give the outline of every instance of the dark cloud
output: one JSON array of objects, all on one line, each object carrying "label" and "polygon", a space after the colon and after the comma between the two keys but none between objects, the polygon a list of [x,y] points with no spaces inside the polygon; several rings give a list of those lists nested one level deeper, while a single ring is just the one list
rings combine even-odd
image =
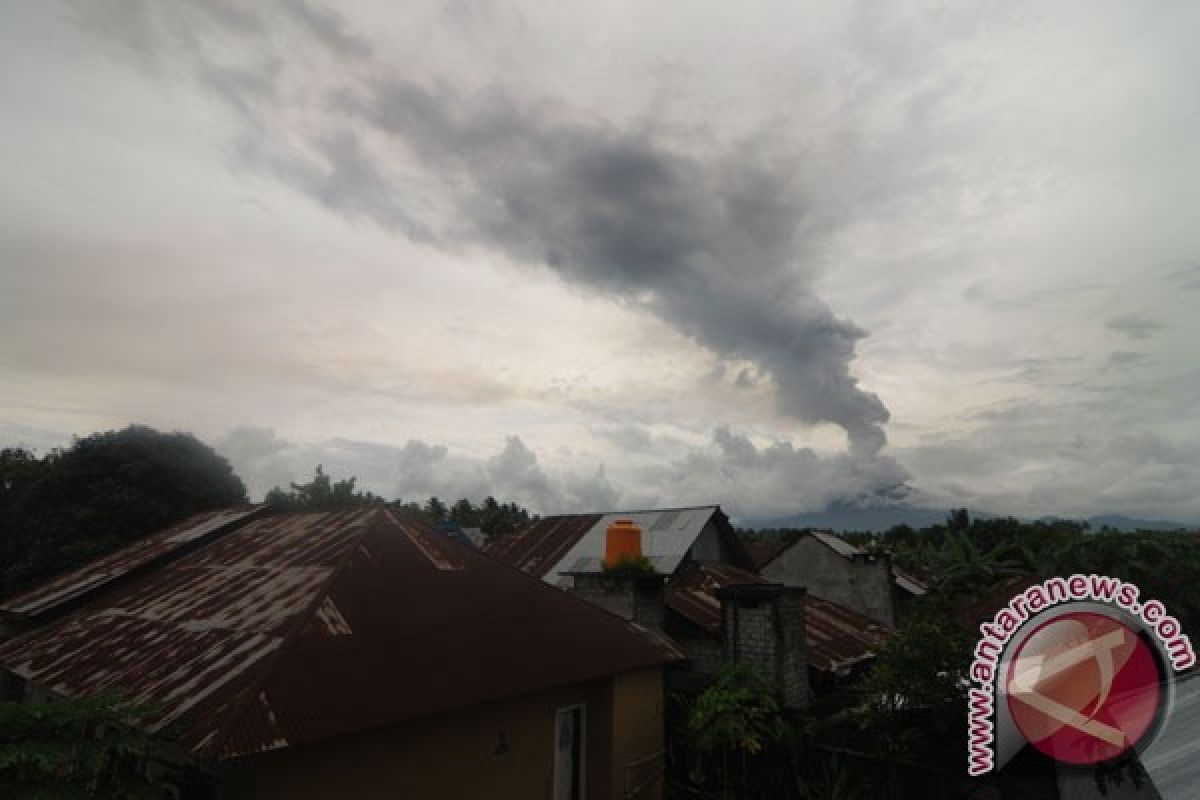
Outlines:
[{"label": "dark cloud", "polygon": [[[848,369],[863,331],[835,315],[813,292],[809,249],[825,223],[811,207],[798,166],[742,147],[694,154],[644,132],[585,123],[537,107],[521,106],[497,90],[468,98],[446,89],[429,90],[395,77],[354,98],[342,97],[342,106],[436,168],[454,192],[455,213],[439,234],[443,241],[499,247],[517,260],[549,266],[568,282],[605,293],[653,313],[722,356],[752,360],[776,382],[779,410],[809,423],[833,423],[845,429],[854,452],[872,456],[883,446],[888,412],[877,396],[861,389]],[[386,204],[375,219],[388,225],[391,209]],[[372,213],[371,207],[353,205],[345,213]]]},{"label": "dark cloud", "polygon": [[[845,429],[854,454],[873,457],[884,445],[888,411],[876,395],[862,389],[849,369],[864,330],[836,315],[813,291],[815,252],[833,225],[795,159],[778,157],[764,141],[728,146],[685,144],[666,139],[645,126],[620,127],[547,104],[518,101],[499,88],[464,93],[444,84],[426,85],[391,74],[379,63],[368,71],[323,70],[320,90],[298,102],[294,93],[276,93],[271,75],[256,75],[215,62],[203,34],[231,29],[240,37],[252,28],[248,18],[210,14],[202,25],[190,11],[191,29],[200,39],[191,51],[205,85],[253,126],[237,144],[242,163],[272,175],[325,206],[352,218],[365,218],[417,240],[448,248],[477,247],[500,250],[519,262],[548,267],[569,283],[656,315],[722,357],[749,360],[775,381],[779,411],[810,424],[831,423]],[[336,15],[305,5],[292,10],[334,59],[345,59],[350,35]],[[273,35],[258,38],[265,62],[305,68]]]},{"label": "dark cloud", "polygon": [[319,7],[305,0],[288,0],[282,6],[305,30],[338,55],[347,58],[369,58],[372,54],[372,48],[366,40],[349,32],[342,17],[332,10]]},{"label": "dark cloud", "polygon": [[1132,313],[1117,317],[1108,321],[1106,327],[1125,335],[1132,339],[1141,340],[1148,339],[1167,326],[1142,314]]}]

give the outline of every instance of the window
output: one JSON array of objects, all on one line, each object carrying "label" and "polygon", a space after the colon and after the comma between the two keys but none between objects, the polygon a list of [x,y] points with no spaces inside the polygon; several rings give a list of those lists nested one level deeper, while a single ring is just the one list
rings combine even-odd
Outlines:
[{"label": "window", "polygon": [[556,714],[555,729],[554,785],[553,800],[583,800],[584,796],[583,776],[584,756],[584,723],[585,717],[583,704],[559,709]]}]

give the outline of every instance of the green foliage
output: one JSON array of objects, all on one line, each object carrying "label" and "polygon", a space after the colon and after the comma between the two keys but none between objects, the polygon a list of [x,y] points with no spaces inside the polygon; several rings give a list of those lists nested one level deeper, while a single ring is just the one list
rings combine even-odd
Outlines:
[{"label": "green foliage", "polygon": [[279,487],[275,487],[266,494],[265,502],[274,509],[291,512],[309,512],[328,511],[363,506],[383,504],[383,499],[369,492],[355,492],[355,477],[333,482],[325,473],[322,465],[317,465],[312,481],[303,484],[291,483],[291,492],[286,492]]},{"label": "green foliage", "polygon": [[68,449],[55,450],[41,458],[20,448],[0,450],[0,513],[5,521],[0,538],[0,595],[10,595],[168,526],[196,512],[246,503],[246,489],[224,458],[187,433],[162,433],[140,425],[75,440]]},{"label": "green foliage", "polygon": [[965,716],[966,678],[973,642],[967,630],[935,599],[920,609],[884,642],[878,651],[870,672],[859,687],[863,701],[857,713],[870,741],[875,742],[882,756],[912,759],[923,757],[926,744],[933,739],[951,735],[959,729]]},{"label": "green foliage", "polygon": [[[538,518],[526,509],[513,502],[500,504],[493,496],[487,496],[481,505],[476,506],[467,498],[461,498],[445,511],[442,518],[456,523],[462,527],[478,527],[490,540],[511,534],[525,527]],[[430,505],[438,498],[431,498],[425,510],[430,512]],[[439,500],[437,505],[446,508]]]},{"label": "green foliage", "polygon": [[448,510],[445,505],[437,496],[431,496],[428,501],[424,509],[426,516],[434,523],[444,522],[447,518]]},{"label": "green foliage", "polygon": [[774,688],[759,671],[744,663],[727,664],[709,687],[684,707],[683,723],[677,736],[689,762],[686,790],[692,796],[710,798],[733,798],[756,795],[781,774],[770,766],[785,766],[782,782],[789,783],[786,752],[780,747],[788,732]]},{"label": "green foliage", "polygon": [[727,751],[753,755],[761,752],[783,734],[780,707],[770,682],[757,670],[744,662],[725,665],[712,685],[699,695],[692,707],[688,720],[688,731],[694,739],[696,750],[704,754]]},{"label": "green foliage", "polygon": [[606,563],[602,566],[605,574],[616,576],[625,575],[652,575],[658,572],[652,563],[645,555],[634,558],[627,556],[623,556],[614,564],[610,565]]},{"label": "green foliage", "polygon": [[205,780],[202,774],[169,737],[145,733],[141,726],[156,713],[152,707],[125,702],[112,694],[82,699],[68,699],[46,703],[0,703],[0,796],[34,798],[176,798]]}]

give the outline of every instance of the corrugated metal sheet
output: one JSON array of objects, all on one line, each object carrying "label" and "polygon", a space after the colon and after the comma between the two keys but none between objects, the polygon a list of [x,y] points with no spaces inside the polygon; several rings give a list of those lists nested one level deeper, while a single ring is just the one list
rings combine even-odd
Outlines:
[{"label": "corrugated metal sheet", "polygon": [[[806,641],[809,666],[822,671],[842,672],[854,664],[872,657],[887,633],[884,628],[865,616],[813,595],[805,594]],[[674,579],[666,594],[667,605],[693,623],[714,635],[720,634],[722,622],[720,604],[715,591],[726,586],[770,583],[757,575],[728,565],[704,563],[694,564],[683,574]]]},{"label": "corrugated metal sheet", "polygon": [[0,645],[0,665],[66,696],[111,689],[163,708],[158,724],[180,723],[183,743],[202,757],[230,758],[326,738],[464,706],[669,661],[678,656],[662,642],[618,618],[431,531],[424,523],[381,509],[360,509],[335,513],[278,516],[259,520],[94,600],[57,623]]},{"label": "corrugated metal sheet", "polygon": [[770,583],[758,575],[726,564],[706,562],[694,564],[671,580],[665,596],[667,605],[683,615],[693,623],[712,633],[719,633],[722,625],[721,605],[716,595],[716,590],[727,586]]},{"label": "corrugated metal sheet", "polygon": [[810,532],[811,536],[833,550],[840,555],[846,558],[852,558],[859,555],[864,555],[865,551],[833,534],[821,532]]},{"label": "corrugated metal sheet", "polygon": [[927,593],[927,588],[925,584],[914,576],[910,574],[893,567],[892,570],[894,582],[901,589],[915,595],[920,596]]},{"label": "corrugated metal sheet", "polygon": [[578,515],[563,515],[544,518],[533,523],[522,531],[495,541],[486,549],[489,554],[508,564],[537,577],[542,578],[561,561],[563,557],[601,518],[601,514],[582,514]]},{"label": "corrugated metal sheet", "polygon": [[145,537],[118,551],[50,581],[0,604],[0,613],[23,617],[36,617],[66,606],[186,547],[201,542],[207,537],[214,536],[262,511],[261,506],[241,509],[230,509],[199,513],[162,532]]},{"label": "corrugated metal sheet", "polygon": [[632,519],[642,530],[642,551],[658,571],[668,575],[674,572],[707,525],[719,511],[718,505],[686,508],[553,517],[539,521],[516,537],[508,537],[519,541],[501,541],[489,551],[494,556],[556,585],[569,584],[569,572],[595,571],[602,562],[605,552],[606,530],[618,519]]},{"label": "corrugated metal sheet", "polygon": [[887,630],[869,618],[841,606],[810,594],[806,596],[805,615],[809,665],[819,670],[838,673],[846,671],[852,666],[874,656],[876,650],[887,636]]},{"label": "corrugated metal sheet", "polygon": [[356,512],[269,517],[249,524],[92,601],[60,622],[0,645],[0,663],[26,679],[65,695],[82,695],[110,689],[163,708],[157,727],[188,717],[183,743],[200,751],[228,723],[229,709],[241,705],[259,673],[283,646],[290,631],[318,605],[327,582],[365,528],[367,516]]}]

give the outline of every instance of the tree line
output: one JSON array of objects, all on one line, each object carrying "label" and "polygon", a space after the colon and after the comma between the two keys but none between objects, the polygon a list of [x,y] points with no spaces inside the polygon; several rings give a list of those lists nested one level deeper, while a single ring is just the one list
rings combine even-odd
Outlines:
[{"label": "tree line", "polygon": [[[41,455],[22,447],[0,449],[0,598],[14,595],[200,512],[248,503],[246,487],[225,458],[187,432],[166,433],[137,425],[74,439],[71,445]],[[422,516],[433,525],[455,523],[465,528],[480,528],[488,538],[507,535],[536,519],[526,508],[488,496],[478,505],[463,497],[448,507],[435,496],[423,503],[394,501],[397,505]],[[321,511],[385,504],[384,497],[356,488],[356,477],[333,480],[319,464],[311,481],[271,489],[264,501],[276,511]]]}]

